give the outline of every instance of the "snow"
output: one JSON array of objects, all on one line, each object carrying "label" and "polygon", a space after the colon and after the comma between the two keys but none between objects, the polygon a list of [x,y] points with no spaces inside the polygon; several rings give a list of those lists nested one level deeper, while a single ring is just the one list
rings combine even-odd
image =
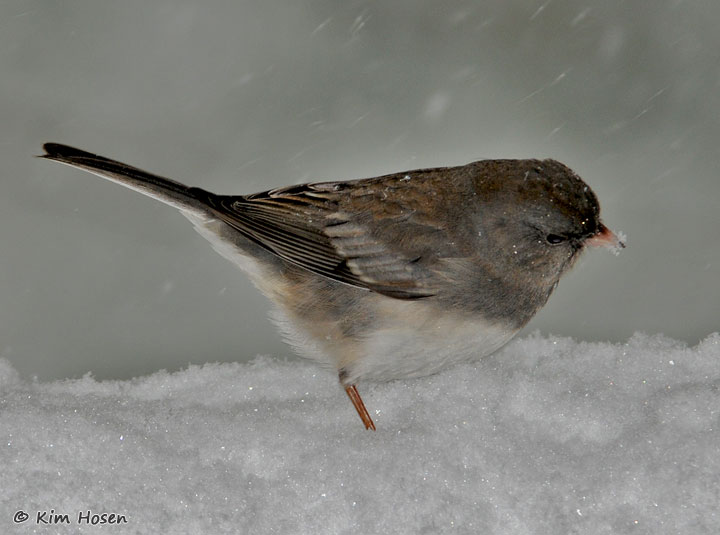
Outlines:
[{"label": "snow", "polygon": [[[694,348],[662,336],[636,334],[625,344],[589,343],[535,334],[513,342],[492,356],[424,379],[358,385],[379,430],[366,431],[331,373],[306,362],[259,357],[250,364],[205,364],[174,373],[159,372],[129,381],[97,381],[91,377],[45,383],[23,380],[5,359],[0,360],[0,533],[315,533],[656,534],[720,533],[720,422],[720,335],[712,334]],[[78,514],[120,514],[126,523],[109,526],[77,524]],[[51,512],[68,515],[70,524],[38,525],[38,514],[47,521]],[[21,510],[29,517],[19,525],[11,520]]]}]

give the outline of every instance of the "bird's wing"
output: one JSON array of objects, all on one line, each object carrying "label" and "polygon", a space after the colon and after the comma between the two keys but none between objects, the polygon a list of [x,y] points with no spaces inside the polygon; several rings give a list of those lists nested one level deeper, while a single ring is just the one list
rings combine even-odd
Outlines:
[{"label": "bird's wing", "polygon": [[241,197],[208,195],[206,201],[224,222],[283,259],[316,273],[338,281],[400,299],[422,298],[435,295],[438,276],[432,268],[439,258],[458,255],[452,235],[450,208],[437,205],[444,198],[427,179],[435,170],[422,170],[409,173],[349,182],[332,182],[298,185]]}]

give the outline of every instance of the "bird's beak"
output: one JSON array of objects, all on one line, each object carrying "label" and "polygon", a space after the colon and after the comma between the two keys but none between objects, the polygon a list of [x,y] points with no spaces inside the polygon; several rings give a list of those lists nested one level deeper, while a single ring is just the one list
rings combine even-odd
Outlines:
[{"label": "bird's beak", "polygon": [[600,223],[598,230],[595,234],[586,240],[585,244],[594,247],[605,247],[617,251],[620,249],[625,248],[625,243],[618,238],[611,230],[607,228],[604,224]]}]

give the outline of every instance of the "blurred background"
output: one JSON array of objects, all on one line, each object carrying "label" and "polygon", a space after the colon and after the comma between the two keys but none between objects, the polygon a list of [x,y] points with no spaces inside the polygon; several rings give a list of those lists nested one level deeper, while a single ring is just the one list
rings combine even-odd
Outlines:
[{"label": "blurred background", "polygon": [[45,141],[66,142],[218,193],[241,194],[304,181],[353,179],[427,166],[457,165],[484,158],[557,158],[578,172],[598,194],[607,226],[628,235],[628,247],[618,258],[602,250],[587,253],[528,328],[584,340],[625,341],[634,331],[659,332],[691,344],[720,328],[720,85],[720,3],[712,1],[592,2],[587,0],[397,1],[392,2],[309,0],[271,2],[174,0],[103,2],[92,0],[4,0],[0,5],[0,352],[25,376],[44,380],[92,373],[99,378],[123,378],[210,361],[245,361],[258,354],[291,355],[267,318],[268,304],[242,273],[214,252],[176,210],[90,175],[35,158]]}]

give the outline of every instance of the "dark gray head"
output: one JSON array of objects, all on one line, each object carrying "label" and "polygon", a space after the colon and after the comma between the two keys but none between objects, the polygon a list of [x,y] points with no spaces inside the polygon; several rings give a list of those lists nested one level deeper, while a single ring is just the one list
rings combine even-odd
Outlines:
[{"label": "dark gray head", "polygon": [[599,204],[596,196],[587,184],[568,167],[554,160],[488,160],[473,163],[473,180],[476,198],[479,202],[475,226],[478,230],[477,246],[480,258],[485,257],[493,261],[483,262],[484,268],[508,285],[535,294],[527,296],[539,306],[543,305],[562,274],[572,266],[586,244],[623,246],[601,222]]}]

